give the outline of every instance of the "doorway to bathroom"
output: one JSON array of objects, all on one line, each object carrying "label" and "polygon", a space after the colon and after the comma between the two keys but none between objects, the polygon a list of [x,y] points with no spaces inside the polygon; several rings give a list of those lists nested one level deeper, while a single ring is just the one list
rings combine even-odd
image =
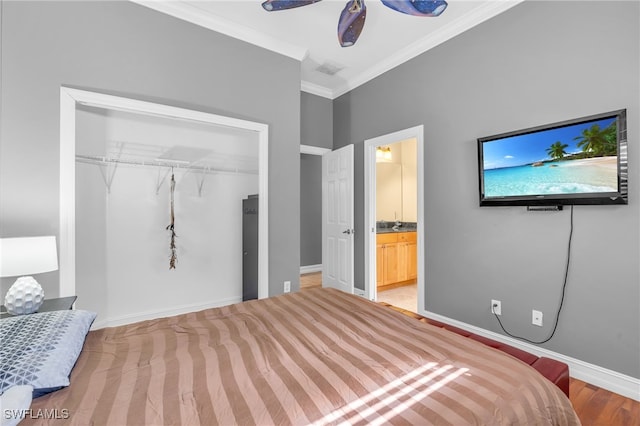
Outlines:
[{"label": "doorway to bathroom", "polygon": [[383,301],[414,312],[424,311],[424,243],[423,220],[424,200],[423,193],[424,169],[423,125],[365,140],[364,151],[365,179],[365,296],[371,300]]}]

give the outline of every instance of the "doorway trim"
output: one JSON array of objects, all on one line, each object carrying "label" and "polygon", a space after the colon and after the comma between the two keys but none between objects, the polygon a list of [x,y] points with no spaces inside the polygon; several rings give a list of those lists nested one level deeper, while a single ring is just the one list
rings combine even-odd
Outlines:
[{"label": "doorway trim", "polygon": [[256,132],[258,137],[259,163],[259,207],[258,298],[265,298],[269,296],[268,217],[268,140],[269,126],[266,124],[166,105],[66,87],[61,87],[60,92],[60,220],[59,255],[60,297],[76,295],[75,268],[75,176],[76,137],[76,112],[79,105],[88,106],[166,118],[193,121]]},{"label": "doorway trim", "polygon": [[376,147],[413,138],[417,139],[417,285],[418,313],[425,311],[425,296],[424,227],[424,124],[387,134],[364,141],[364,225],[365,232],[364,241],[365,249],[364,253],[365,273],[365,297],[371,300],[377,300],[376,274]]}]

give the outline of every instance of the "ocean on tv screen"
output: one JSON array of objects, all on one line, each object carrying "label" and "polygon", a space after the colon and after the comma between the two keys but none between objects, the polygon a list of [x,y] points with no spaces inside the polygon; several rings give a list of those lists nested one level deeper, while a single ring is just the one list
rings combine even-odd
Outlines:
[{"label": "ocean on tv screen", "polygon": [[484,170],[484,193],[487,198],[496,197],[588,193],[604,193],[617,191],[617,156],[598,157],[560,161],[539,162],[515,167],[507,167]]}]

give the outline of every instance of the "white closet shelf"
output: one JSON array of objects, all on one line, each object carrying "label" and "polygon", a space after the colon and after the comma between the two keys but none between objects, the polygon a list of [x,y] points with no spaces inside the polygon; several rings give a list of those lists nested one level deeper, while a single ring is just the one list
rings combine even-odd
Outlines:
[{"label": "white closet shelf", "polygon": [[76,155],[77,162],[102,166],[111,164],[116,165],[124,164],[129,166],[150,167],[170,168],[196,171],[202,173],[209,173],[213,174],[222,173],[245,174],[257,175],[259,170],[247,169],[243,169],[235,167],[223,167],[193,164],[182,161],[165,159],[149,160],[138,160],[106,157],[102,156]]}]

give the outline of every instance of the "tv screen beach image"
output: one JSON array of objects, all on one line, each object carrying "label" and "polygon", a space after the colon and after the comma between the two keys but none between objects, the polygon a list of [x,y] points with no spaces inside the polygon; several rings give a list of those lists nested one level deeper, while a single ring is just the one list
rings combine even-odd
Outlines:
[{"label": "tv screen beach image", "polygon": [[483,180],[485,197],[499,197],[586,193],[599,193],[616,192],[618,188],[617,154],[617,122],[615,116],[578,124],[492,140],[483,142]]}]

